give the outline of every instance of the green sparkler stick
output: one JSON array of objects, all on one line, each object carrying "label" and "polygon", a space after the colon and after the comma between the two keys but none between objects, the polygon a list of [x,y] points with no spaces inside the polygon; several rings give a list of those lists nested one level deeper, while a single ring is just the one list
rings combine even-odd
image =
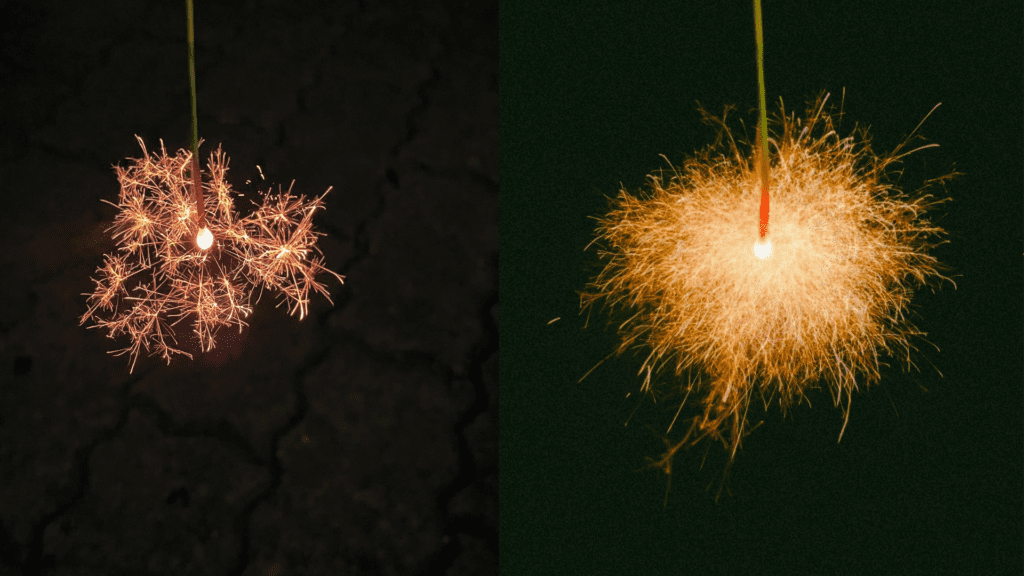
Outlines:
[{"label": "green sparkler stick", "polygon": [[759,229],[760,237],[764,238],[768,231],[769,209],[769,185],[766,110],[763,64],[763,32],[760,0],[754,0],[755,26],[757,49],[757,55],[760,117],[757,134],[759,151],[756,162],[761,181],[761,198],[759,214]]},{"label": "green sparkler stick", "polygon": [[759,90],[760,124],[762,128],[760,132],[760,140],[759,145],[761,146],[762,158],[767,159],[766,118],[766,104],[764,78],[763,63],[763,34],[761,10],[761,4],[760,0],[754,0],[755,25],[757,49],[758,78]]},{"label": "green sparkler stick", "polygon": [[199,227],[202,231],[206,226],[205,210],[202,191],[198,155],[198,145],[197,110],[195,80],[195,58],[193,12],[193,0],[186,0],[187,10],[188,51],[189,57],[190,92],[191,100],[192,128],[190,139],[190,145],[192,153],[192,169],[191,167],[194,194],[198,216]]}]

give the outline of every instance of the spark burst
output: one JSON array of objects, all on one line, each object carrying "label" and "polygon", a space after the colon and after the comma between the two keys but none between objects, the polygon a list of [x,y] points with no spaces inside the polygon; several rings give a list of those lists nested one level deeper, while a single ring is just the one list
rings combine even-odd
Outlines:
[{"label": "spark burst", "polygon": [[827,95],[815,99],[803,120],[778,112],[778,137],[769,139],[772,180],[771,232],[763,243],[757,236],[760,190],[756,163],[748,163],[725,123],[729,108],[720,120],[701,110],[705,121],[717,127],[718,140],[677,169],[649,177],[649,189],[641,196],[622,190],[607,215],[598,219],[596,240],[604,267],[581,295],[581,311],[600,303],[626,312],[617,353],[642,348],[647,355],[641,366],[644,392],[651,392],[651,375],[669,369],[678,377],[692,369],[704,376],[697,382],[677,386],[703,405],[680,443],[665,442],[670,449],[657,464],[670,474],[672,456],[681,448],[707,438],[723,442],[732,462],[747,425],[747,408],[757,392],[767,408],[776,396],[783,412],[824,383],[837,406],[843,405],[845,431],[853,392],[879,381],[883,353],[913,364],[910,355],[915,337],[925,336],[907,318],[910,288],[942,277],[945,267],[928,254],[944,231],[927,220],[924,213],[945,201],[924,192],[956,174],[928,181],[912,196],[888,182],[888,172],[906,155],[931,145],[902,153],[910,137],[889,155],[877,156],[871,150],[866,129],[840,139],[826,108]]},{"label": "spark burst", "polygon": [[241,333],[252,310],[251,295],[256,288],[278,290],[291,315],[299,313],[300,320],[307,315],[310,291],[318,292],[331,301],[325,285],[315,280],[318,273],[327,272],[343,283],[343,277],[324,267],[324,258],[315,244],[321,234],[312,229],[312,217],[323,206],[322,199],[331,189],[311,200],[284,192],[263,194],[263,203],[251,214],[242,218],[236,213],[234,192],[224,178],[229,162],[220,149],[210,155],[204,198],[206,228],[199,230],[191,179],[192,153],[181,149],[171,158],[161,142],[161,154],[149,154],[142,139],[137,137],[144,155],[127,168],[115,167],[121,187],[118,204],[106,201],[120,210],[111,228],[119,252],[106,255],[104,265],[97,269],[96,290],[88,295],[88,311],[80,318],[80,325],[93,318],[92,328],[104,328],[112,340],[126,333],[131,343],[128,347],[110,352],[115,355],[130,354],[132,371],[141,352],[164,358],[169,363],[173,354],[192,355],[179,348],[174,328],[184,320],[189,320],[202,352],[214,348],[217,329],[236,325]]}]

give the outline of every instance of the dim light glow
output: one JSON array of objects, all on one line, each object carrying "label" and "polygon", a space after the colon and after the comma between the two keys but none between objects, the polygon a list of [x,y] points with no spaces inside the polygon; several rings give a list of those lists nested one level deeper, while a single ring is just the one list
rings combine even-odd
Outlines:
[{"label": "dim light glow", "polygon": [[910,137],[888,156],[874,155],[865,129],[841,139],[825,106],[829,96],[819,97],[799,119],[781,109],[774,122],[777,134],[768,126],[772,180],[771,241],[755,241],[762,190],[751,143],[735,140],[725,119],[702,114],[720,132],[715,143],[677,167],[651,176],[643,194],[621,191],[606,215],[599,218],[595,242],[603,266],[581,296],[581,312],[599,304],[624,317],[616,322],[621,338],[617,353],[642,349],[642,391],[652,393],[652,380],[667,372],[667,385],[699,403],[683,440],[673,444],[659,463],[668,472],[674,452],[705,438],[723,442],[733,458],[747,427],[748,405],[759,395],[767,408],[775,400],[784,412],[815,388],[826,387],[843,411],[845,428],[853,392],[879,381],[883,356],[897,357],[911,366],[915,339],[924,335],[907,318],[910,288],[936,280],[953,282],[939,273],[945,269],[930,253],[944,231],[928,220],[927,212],[945,201],[925,192],[955,174],[930,180],[915,194],[906,194],[888,181],[886,172],[912,151],[902,152]]}]

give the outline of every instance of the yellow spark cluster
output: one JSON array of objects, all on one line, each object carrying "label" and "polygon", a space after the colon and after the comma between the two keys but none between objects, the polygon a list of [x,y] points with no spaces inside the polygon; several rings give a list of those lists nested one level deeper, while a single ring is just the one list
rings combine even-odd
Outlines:
[{"label": "yellow spark cluster", "polygon": [[312,229],[312,219],[329,190],[311,200],[284,192],[263,194],[263,202],[249,216],[239,216],[234,205],[235,193],[224,178],[229,162],[219,149],[210,155],[203,185],[207,225],[215,241],[206,251],[197,245],[198,230],[191,177],[187,177],[192,160],[190,151],[181,150],[171,158],[162,144],[160,154],[149,154],[141,138],[137,138],[144,154],[126,168],[115,167],[121,187],[118,204],[107,202],[120,210],[111,228],[119,251],[105,256],[105,263],[97,271],[95,292],[87,295],[88,309],[79,322],[83,324],[92,317],[95,328],[105,329],[113,340],[126,333],[131,345],[112,354],[130,354],[132,372],[140,352],[162,357],[169,363],[173,354],[192,355],[178,347],[175,326],[188,319],[202,352],[214,348],[217,329],[228,326],[244,327],[252,311],[251,296],[255,289],[276,289],[289,306],[289,314],[306,317],[310,291],[318,292],[331,301],[326,286],[315,279],[323,271],[343,282],[343,277],[324,267],[324,259],[315,243],[321,234]]},{"label": "yellow spark cluster", "polygon": [[649,188],[638,196],[622,190],[607,215],[598,219],[596,244],[604,266],[581,296],[582,310],[600,303],[624,313],[617,353],[641,348],[646,356],[641,368],[644,392],[650,392],[652,375],[668,369],[681,383],[683,372],[700,374],[699,382],[678,384],[678,388],[702,404],[683,439],[671,448],[659,464],[668,472],[676,450],[706,438],[722,441],[733,459],[747,424],[747,409],[756,392],[767,408],[776,397],[783,412],[816,387],[827,386],[837,406],[844,404],[846,421],[853,392],[878,381],[884,355],[910,360],[913,338],[924,335],[907,318],[910,288],[941,277],[944,267],[928,254],[944,231],[925,218],[926,212],[945,201],[924,192],[954,174],[928,181],[916,194],[908,195],[888,181],[890,173],[905,155],[906,140],[890,155],[876,156],[871,150],[865,129],[841,139],[825,106],[828,96],[817,97],[801,120],[781,109],[775,121],[777,133],[769,138],[772,183],[769,231],[770,253],[757,249],[760,188],[748,142],[743,153],[726,124],[727,110],[719,120],[702,111],[705,121],[717,127],[719,139],[683,165],[649,178]]}]

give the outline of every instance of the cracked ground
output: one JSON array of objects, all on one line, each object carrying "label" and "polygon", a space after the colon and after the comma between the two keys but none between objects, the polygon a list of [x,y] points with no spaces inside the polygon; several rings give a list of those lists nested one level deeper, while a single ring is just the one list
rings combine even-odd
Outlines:
[{"label": "cracked ground", "polygon": [[334,306],[317,295],[302,322],[264,296],[242,334],[222,331],[213,352],[170,362],[142,357],[131,375],[126,358],[107,354],[126,345],[78,324],[96,269],[115,247],[108,233],[119,188],[113,168],[140,156],[136,133],[154,150],[162,138],[170,152],[188,146],[190,120],[185,2],[62,3],[43,0],[2,2],[0,174],[6,205],[0,212],[0,264],[4,272],[0,314],[0,575],[221,574],[484,574],[497,572],[498,136],[497,3],[196,2],[196,92],[203,159],[220,144],[231,162],[227,178],[239,192],[284,187],[311,197],[333,187],[315,221],[327,266],[346,277],[344,286],[324,275]]}]

